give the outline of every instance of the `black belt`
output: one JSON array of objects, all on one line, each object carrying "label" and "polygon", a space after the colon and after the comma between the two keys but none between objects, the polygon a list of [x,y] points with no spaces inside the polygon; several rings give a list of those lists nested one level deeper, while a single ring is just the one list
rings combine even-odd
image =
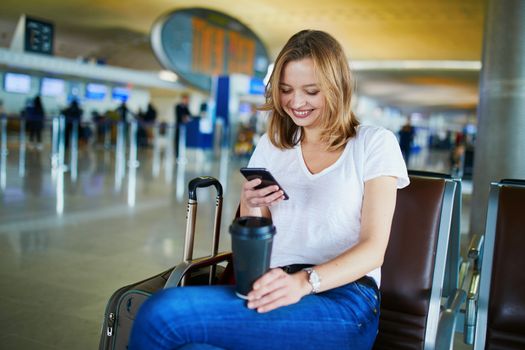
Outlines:
[{"label": "black belt", "polygon": [[[280,267],[282,270],[289,274],[292,274],[300,271],[306,268],[314,266],[315,265],[309,264],[290,264],[292,265],[288,265]],[[375,281],[372,277],[366,276],[364,276],[354,282],[373,288],[377,291],[379,290]]]},{"label": "black belt", "polygon": [[292,274],[300,271],[306,268],[314,266],[315,265],[309,264],[291,264],[293,265],[288,265],[280,267],[282,270],[289,274]]},{"label": "black belt", "polygon": [[375,281],[372,277],[368,276],[364,276],[359,279],[354,282],[356,282],[374,289],[377,293],[378,290],[378,287]]}]

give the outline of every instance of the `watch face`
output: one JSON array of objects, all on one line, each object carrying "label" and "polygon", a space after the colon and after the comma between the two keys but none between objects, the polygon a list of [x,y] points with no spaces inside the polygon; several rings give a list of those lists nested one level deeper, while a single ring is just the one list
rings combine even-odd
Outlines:
[{"label": "watch face", "polygon": [[311,284],[312,288],[312,293],[317,293],[319,290],[321,281],[319,276],[315,270],[311,268],[307,269],[306,270],[309,275],[309,283]]},{"label": "watch face", "polygon": [[315,270],[313,270],[311,276],[311,277],[314,282],[315,283],[319,283],[320,281],[320,279],[318,275]]}]

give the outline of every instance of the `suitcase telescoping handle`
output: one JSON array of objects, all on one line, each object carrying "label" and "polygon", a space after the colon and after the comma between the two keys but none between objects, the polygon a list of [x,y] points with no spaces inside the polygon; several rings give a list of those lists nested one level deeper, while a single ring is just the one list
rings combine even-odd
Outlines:
[{"label": "suitcase telescoping handle", "polygon": [[215,178],[210,176],[201,176],[191,180],[188,185],[189,195],[189,199],[192,200],[197,201],[197,188],[203,188],[211,186],[215,186],[217,193],[217,197],[223,198],[223,190],[222,186],[219,181]]},{"label": "suitcase telescoping handle", "polygon": [[[216,197],[214,223],[211,253],[212,256],[217,255],[219,243],[223,196],[223,190],[222,186],[218,180],[210,176],[201,176],[190,181],[188,186],[189,198],[187,208],[187,222],[183,258],[184,262],[190,262],[193,258],[195,227],[197,212],[197,188],[202,188],[209,187],[213,185],[216,189],[217,194]],[[214,264],[210,270],[210,283],[215,273],[215,266]],[[181,284],[184,285],[186,282],[184,278]]]}]

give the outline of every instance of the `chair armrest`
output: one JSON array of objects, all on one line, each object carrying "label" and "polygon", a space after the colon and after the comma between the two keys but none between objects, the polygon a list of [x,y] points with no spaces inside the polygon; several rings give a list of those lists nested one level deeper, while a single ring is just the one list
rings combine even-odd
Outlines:
[{"label": "chair armrest", "polygon": [[475,329],[477,318],[477,307],[479,288],[481,264],[483,252],[484,240],[484,235],[475,234],[471,240],[468,252],[468,257],[472,266],[472,274],[468,288],[467,300],[466,301],[463,340],[465,344],[472,345],[474,341]]},{"label": "chair armrest", "polygon": [[458,285],[460,288],[464,288],[464,284],[469,274],[469,271],[471,264],[468,260],[466,261],[462,261],[460,265],[458,276]]},{"label": "chair armrest", "polygon": [[480,275],[478,271],[475,271],[472,276],[471,282],[469,288],[466,303],[465,319],[464,330],[464,343],[472,346],[474,339],[476,322],[477,318],[477,305],[479,290]]},{"label": "chair armrest", "polygon": [[461,306],[465,301],[467,293],[461,289],[456,289],[452,295],[447,299],[446,308],[441,312],[436,339],[436,350],[452,350],[453,348],[455,328],[458,314],[460,313]]},{"label": "chair armrest", "polygon": [[165,288],[175,287],[179,285],[188,272],[200,268],[215,265],[221,262],[226,261],[232,262],[232,252],[221,252],[214,256],[206,257],[201,258],[183,262],[178,265],[174,268],[167,281],[164,287]]}]

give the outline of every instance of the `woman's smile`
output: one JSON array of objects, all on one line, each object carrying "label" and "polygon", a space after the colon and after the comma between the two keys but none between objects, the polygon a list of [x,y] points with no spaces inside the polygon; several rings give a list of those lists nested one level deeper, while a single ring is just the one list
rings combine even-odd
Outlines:
[{"label": "woman's smile", "polygon": [[293,115],[297,118],[303,119],[304,118],[308,118],[306,117],[310,116],[313,111],[313,109],[304,110],[300,110],[292,109],[292,111]]}]

